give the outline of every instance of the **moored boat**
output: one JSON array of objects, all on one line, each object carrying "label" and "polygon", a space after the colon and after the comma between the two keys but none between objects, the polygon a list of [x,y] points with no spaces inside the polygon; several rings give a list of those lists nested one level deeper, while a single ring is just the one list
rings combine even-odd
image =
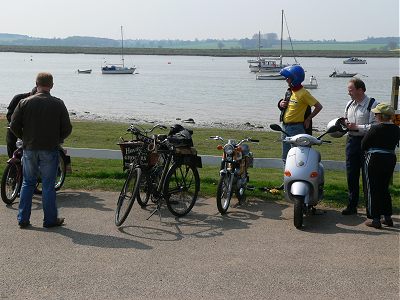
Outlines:
[{"label": "moored boat", "polygon": [[270,74],[257,74],[256,77],[257,80],[285,80],[285,77],[281,75],[278,73],[274,73]]},{"label": "moored boat", "polygon": [[311,76],[310,79],[310,80],[308,84],[303,84],[303,87],[307,89],[317,89],[318,87],[318,85],[317,80],[315,76]]},{"label": "moored boat", "polygon": [[80,74],[90,74],[92,71],[92,69],[88,69],[82,70],[79,69],[76,71]]},{"label": "moored boat", "polygon": [[107,64],[101,68],[102,74],[133,74],[136,69],[135,65],[134,67],[125,67],[124,62],[124,49],[123,38],[123,34],[122,25],[121,27],[121,59],[122,63],[120,64]]},{"label": "moored boat", "polygon": [[339,72],[335,70],[334,72],[329,75],[329,77],[340,78],[344,78],[353,77],[359,73],[349,73],[345,71],[341,72]]},{"label": "moored boat", "polygon": [[367,64],[367,61],[364,59],[362,59],[354,57],[351,57],[343,61],[344,64]]}]

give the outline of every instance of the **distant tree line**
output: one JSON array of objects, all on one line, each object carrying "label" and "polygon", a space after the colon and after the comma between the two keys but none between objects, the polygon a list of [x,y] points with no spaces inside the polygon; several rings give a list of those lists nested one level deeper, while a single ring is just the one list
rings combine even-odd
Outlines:
[{"label": "distant tree line", "polygon": [[[265,49],[277,48],[280,43],[277,33],[267,33],[263,34],[255,33],[251,38],[219,40],[220,39],[190,40],[151,40],[143,39],[131,40],[133,39],[124,40],[124,46],[128,48],[201,48],[217,48],[222,49],[226,48],[253,49],[258,49],[258,47]],[[83,47],[121,47],[121,41],[112,39],[93,37],[75,36],[64,38],[39,38],[15,34],[0,33],[0,45],[31,46],[60,46]],[[375,44],[380,45],[385,45],[382,50],[390,50],[399,48],[400,41],[400,37],[369,37],[363,40],[350,42],[341,42],[334,39],[318,41],[312,40],[305,41],[297,40],[292,40],[293,46],[297,43],[306,44],[304,43],[315,44],[322,43],[326,44],[345,43]],[[284,45],[288,44],[290,40],[283,40]]]}]

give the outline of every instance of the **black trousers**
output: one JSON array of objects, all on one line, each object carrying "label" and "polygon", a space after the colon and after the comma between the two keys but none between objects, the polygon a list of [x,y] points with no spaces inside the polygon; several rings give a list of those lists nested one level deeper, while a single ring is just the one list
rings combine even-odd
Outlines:
[{"label": "black trousers", "polygon": [[[361,149],[361,144],[362,136],[348,136],[346,146],[346,170],[348,189],[348,195],[349,207],[356,208],[358,204],[359,200],[359,192],[360,186],[359,184],[361,169],[364,163],[364,153]],[[364,175],[363,178],[363,187],[365,186],[364,182]]]},{"label": "black trousers", "polygon": [[392,203],[389,191],[389,185],[396,163],[396,155],[392,154],[374,153],[367,153],[365,157],[365,165],[364,169],[365,177],[365,196],[367,212],[367,218],[380,218],[381,215],[386,216],[392,216]]},{"label": "black trousers", "polygon": [[7,150],[8,156],[10,159],[13,155],[14,150],[15,151],[17,147],[16,146],[17,137],[12,133],[10,129],[7,129],[6,139],[7,145]]}]

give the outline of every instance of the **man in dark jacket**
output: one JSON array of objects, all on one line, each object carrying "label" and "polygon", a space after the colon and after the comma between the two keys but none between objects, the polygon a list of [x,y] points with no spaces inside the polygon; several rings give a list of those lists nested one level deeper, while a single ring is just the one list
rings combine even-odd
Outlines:
[{"label": "man in dark jacket", "polygon": [[[19,94],[15,95],[7,108],[7,112],[6,117],[9,124],[11,121],[11,117],[16,107],[20,101],[36,93],[37,89],[38,88],[34,87],[31,92]],[[10,159],[11,158],[13,154],[13,153],[16,149],[16,144],[17,138],[8,127],[6,137],[7,148],[7,152]]]},{"label": "man in dark jacket", "polygon": [[15,135],[23,140],[23,147],[24,151],[22,160],[23,170],[23,181],[20,196],[18,219],[19,227],[24,228],[30,225],[30,217],[33,193],[37,182],[37,178],[39,171],[42,179],[42,202],[44,214],[43,226],[47,228],[49,227],[60,226],[64,223],[64,218],[59,218],[56,205],[55,181],[59,162],[58,146],[69,136],[72,130],[68,112],[63,101],[50,95],[50,91],[53,86],[53,76],[49,73],[38,73],[36,80],[37,93],[19,102],[11,118],[10,128]]}]

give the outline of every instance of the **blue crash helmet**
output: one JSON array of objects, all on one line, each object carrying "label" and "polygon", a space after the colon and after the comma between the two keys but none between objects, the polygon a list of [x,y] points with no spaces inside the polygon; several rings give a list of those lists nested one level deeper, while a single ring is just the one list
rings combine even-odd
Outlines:
[{"label": "blue crash helmet", "polygon": [[286,78],[291,78],[292,82],[291,83],[292,86],[297,86],[301,84],[304,80],[305,78],[305,73],[303,68],[299,65],[293,65],[291,66],[286,67],[282,69],[281,68],[280,74]]}]

